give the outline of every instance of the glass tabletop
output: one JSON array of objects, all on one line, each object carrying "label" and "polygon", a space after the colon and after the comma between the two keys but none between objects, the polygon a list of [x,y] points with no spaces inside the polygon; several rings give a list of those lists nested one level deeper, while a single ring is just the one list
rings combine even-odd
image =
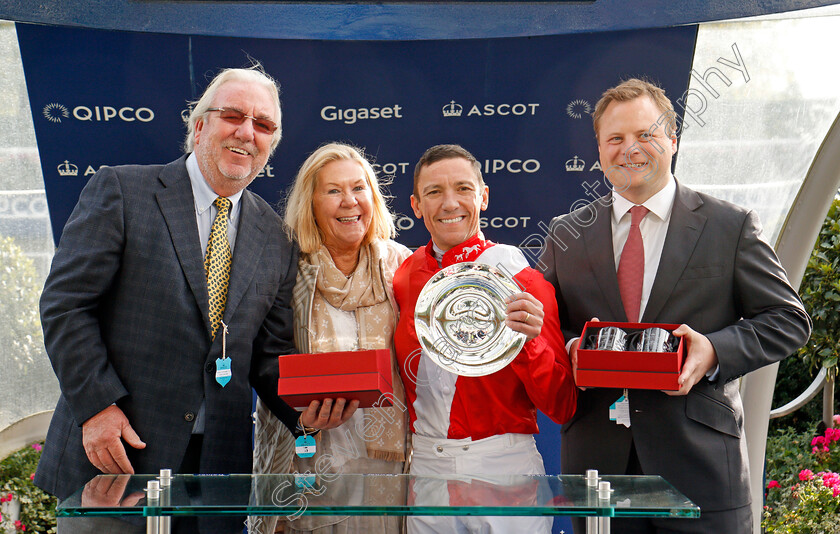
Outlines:
[{"label": "glass tabletop", "polygon": [[153,475],[99,475],[57,507],[56,514],[61,517],[126,516],[339,515],[469,515],[644,517],[699,517],[700,509],[660,476],[602,476],[600,480],[610,482],[612,490],[608,498],[600,498],[597,488],[587,486],[585,477],[578,475],[437,475],[433,476],[336,474],[320,475],[277,474],[273,475],[173,475],[170,486],[163,489],[157,499],[146,497],[147,482],[160,479]]}]

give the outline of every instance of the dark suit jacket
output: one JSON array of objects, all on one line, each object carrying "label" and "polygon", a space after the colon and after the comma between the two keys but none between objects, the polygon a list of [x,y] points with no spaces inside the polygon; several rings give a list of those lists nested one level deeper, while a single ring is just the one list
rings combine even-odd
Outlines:
[{"label": "dark suit jacket", "polygon": [[[609,420],[608,407],[620,397],[622,390],[597,388],[580,392],[576,415],[562,428],[561,457],[563,473],[583,473],[587,468],[615,474],[626,473],[632,438],[644,473],[661,475],[706,511],[725,510],[750,503],[742,404],[736,379],[762,366],[783,359],[805,343],[810,333],[810,320],[770,245],[764,240],[756,213],[691,190],[678,183],[674,205],[656,277],[641,322],[686,324],[709,338],[719,358],[720,376],[714,384],[704,378],[685,396],[669,396],[659,391],[631,390],[629,396],[632,426],[628,429]],[[607,196],[568,215],[553,219],[540,267],[555,289],[565,339],[579,336],[585,322],[595,316],[604,321],[627,321],[618,287],[612,242],[611,209]]]},{"label": "dark suit jacket", "polygon": [[63,499],[99,472],[87,460],[82,443],[81,423],[115,402],[148,447],[140,451],[125,445],[136,473],[156,473],[162,468],[179,469],[202,399],[205,403],[205,430],[201,460],[201,473],[251,472],[251,383],[285,424],[294,427],[298,414],[277,398],[277,354],[293,352],[291,295],[296,276],[297,250],[284,236],[279,217],[261,197],[244,190],[224,319],[229,326],[227,354],[232,360],[232,379],[224,388],[215,382],[215,362],[222,352],[222,332],[211,342],[207,286],[190,182],[183,157],[167,165],[110,167],[99,170],[86,186],[65,227],[40,302],[46,348],[62,389],[34,483]]}]

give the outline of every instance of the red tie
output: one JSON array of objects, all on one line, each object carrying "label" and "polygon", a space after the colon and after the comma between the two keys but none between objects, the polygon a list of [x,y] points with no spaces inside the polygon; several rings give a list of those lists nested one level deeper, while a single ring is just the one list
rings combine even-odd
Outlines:
[{"label": "red tie", "polygon": [[628,237],[622,251],[617,272],[618,284],[627,318],[629,322],[638,322],[641,303],[642,290],[644,275],[644,250],[643,241],[639,226],[649,210],[643,206],[634,206],[629,210],[631,214],[631,225]]}]

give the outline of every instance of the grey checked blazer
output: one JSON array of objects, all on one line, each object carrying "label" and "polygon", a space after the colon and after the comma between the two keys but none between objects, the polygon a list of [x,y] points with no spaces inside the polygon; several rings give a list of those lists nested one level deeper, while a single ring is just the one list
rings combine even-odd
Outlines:
[{"label": "grey checked blazer", "polygon": [[167,165],[104,167],[87,184],[64,229],[41,299],[41,314],[47,351],[62,389],[34,483],[63,500],[99,472],[87,460],[82,444],[81,423],[113,403],[120,407],[147,447],[141,451],[125,446],[136,473],[157,473],[160,468],[180,468],[198,409],[205,402],[205,430],[201,460],[201,473],[251,472],[252,386],[285,424],[295,427],[298,413],[277,398],[277,355],[294,352],[291,301],[297,266],[297,249],[284,237],[279,216],[259,196],[244,190],[224,320],[229,327],[227,354],[232,360],[232,380],[223,388],[215,382],[215,360],[222,355],[222,335],[211,342],[206,281],[196,221],[193,195],[184,157]]}]

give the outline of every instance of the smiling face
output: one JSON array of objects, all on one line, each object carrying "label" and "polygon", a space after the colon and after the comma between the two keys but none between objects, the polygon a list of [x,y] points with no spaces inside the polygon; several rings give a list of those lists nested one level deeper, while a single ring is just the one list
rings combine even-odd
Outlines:
[{"label": "smiling face", "polygon": [[641,96],[632,100],[622,102],[614,101],[608,105],[598,122],[598,144],[601,167],[617,192],[635,204],[641,204],[663,188],[670,176],[671,162],[677,148],[676,137],[668,137],[660,120],[663,113],[648,96]]},{"label": "smiling face", "polygon": [[423,167],[418,175],[417,184],[417,194],[411,196],[411,204],[415,215],[423,220],[435,244],[444,252],[467,240],[478,232],[480,212],[486,210],[489,200],[489,190],[487,186],[482,186],[474,172],[472,164],[466,159],[458,157],[441,160]]},{"label": "smiling face", "polygon": [[315,189],[313,196],[313,209],[316,223],[323,236],[323,243],[330,252],[339,252],[358,251],[368,232],[372,218],[372,193],[363,168],[358,162],[351,160],[336,160],[324,165],[317,174]]},{"label": "smiling face", "polygon": [[[208,112],[196,122],[194,135],[195,151],[199,167],[204,177],[213,190],[220,196],[228,197],[247,187],[264,167],[271,152],[272,134],[254,129],[253,122],[249,118],[237,125],[219,118],[219,112]],[[273,115],[275,107],[272,98],[267,89],[254,83],[242,81],[230,81],[221,86],[214,97],[212,108],[231,108],[251,116],[268,118],[276,122],[278,118]]]}]

